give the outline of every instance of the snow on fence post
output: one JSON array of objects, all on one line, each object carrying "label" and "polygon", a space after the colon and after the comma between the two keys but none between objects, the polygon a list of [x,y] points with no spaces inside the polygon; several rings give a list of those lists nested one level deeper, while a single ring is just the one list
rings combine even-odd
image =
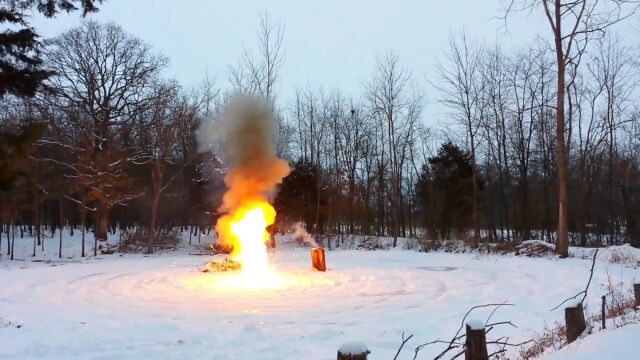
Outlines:
[{"label": "snow on fence post", "polygon": [[635,283],[633,284],[635,299],[635,307],[636,307],[640,306],[640,283]]},{"label": "snow on fence post", "polygon": [[486,341],[486,334],[484,322],[478,321],[470,321],[466,323],[465,357],[465,360],[489,360]]},{"label": "snow on fence post", "polygon": [[357,342],[352,342],[348,343],[341,345],[337,353],[337,360],[367,360],[368,356],[370,353],[365,343]]},{"label": "snow on fence post", "polygon": [[577,339],[584,331],[586,328],[585,318],[584,315],[582,302],[577,301],[577,302],[570,304],[565,307],[565,313],[566,331],[567,343],[571,343]]},{"label": "snow on fence post", "polygon": [[312,248],[311,250],[311,254],[312,266],[317,270],[322,272],[326,271],[325,254],[323,248]]}]

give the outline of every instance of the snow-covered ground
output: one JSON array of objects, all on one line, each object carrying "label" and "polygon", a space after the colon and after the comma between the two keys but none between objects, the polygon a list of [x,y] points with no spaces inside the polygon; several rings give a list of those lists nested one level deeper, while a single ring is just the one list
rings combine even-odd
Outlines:
[{"label": "snow-covered ground", "polygon": [[[326,253],[328,272],[320,273],[310,270],[308,250],[280,240],[279,246],[272,254],[272,261],[287,283],[283,287],[267,290],[238,290],[215,285],[230,274],[201,273],[198,269],[211,257],[189,255],[191,248],[183,246],[176,251],[151,256],[119,254],[80,259],[77,252],[78,232],[65,245],[62,262],[57,260],[57,239],[49,239],[45,247],[51,252],[37,257],[54,260],[49,262],[32,262],[29,238],[20,240],[19,262],[0,258],[0,343],[0,357],[28,359],[33,358],[71,359],[75,358],[246,359],[335,359],[337,349],[345,342],[364,342],[371,351],[370,359],[392,359],[401,341],[401,333],[414,334],[400,359],[413,359],[413,347],[436,338],[448,341],[456,331],[465,312],[474,305],[507,301],[516,305],[500,308],[491,321],[511,320],[518,328],[504,326],[490,331],[489,339],[507,335],[513,343],[528,339],[546,325],[563,320],[563,310],[549,311],[559,302],[583,289],[588,275],[591,260],[576,258],[562,260],[491,255],[432,253],[396,250],[386,251],[334,251]],[[596,309],[608,283],[607,270],[612,280],[629,287],[638,274],[630,264],[598,261],[588,300],[590,309]],[[435,345],[423,349],[418,359],[429,359],[443,347]],[[582,346],[571,345],[562,359],[581,353]],[[485,320],[488,309],[472,313],[472,318]],[[592,336],[602,342],[607,342],[608,332]]]},{"label": "snow-covered ground", "polygon": [[634,324],[621,328],[603,331],[579,340],[548,356],[546,360],[571,360],[575,359],[586,360],[613,359],[637,359],[640,352],[640,324]]}]

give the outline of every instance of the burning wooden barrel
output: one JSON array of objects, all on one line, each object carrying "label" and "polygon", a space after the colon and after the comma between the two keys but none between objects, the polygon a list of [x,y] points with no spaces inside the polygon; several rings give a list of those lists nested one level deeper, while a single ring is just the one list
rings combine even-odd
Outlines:
[{"label": "burning wooden barrel", "polygon": [[326,270],[325,256],[324,249],[322,248],[312,248],[310,254],[311,252],[311,259],[313,268],[319,271],[325,272]]}]

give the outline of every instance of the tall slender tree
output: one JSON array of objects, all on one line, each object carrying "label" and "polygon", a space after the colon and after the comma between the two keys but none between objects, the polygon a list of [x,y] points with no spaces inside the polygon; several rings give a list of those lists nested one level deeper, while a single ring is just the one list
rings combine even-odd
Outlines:
[{"label": "tall slender tree", "polygon": [[530,10],[541,7],[546,17],[553,36],[553,47],[555,51],[557,80],[556,85],[556,144],[558,195],[558,217],[556,247],[556,253],[561,257],[568,257],[568,248],[569,244],[568,233],[568,165],[566,145],[566,130],[565,111],[566,93],[568,86],[566,79],[567,65],[577,68],[590,40],[595,37],[603,36],[609,27],[627,18],[638,9],[638,2],[625,0],[511,0],[505,14],[518,10]]}]

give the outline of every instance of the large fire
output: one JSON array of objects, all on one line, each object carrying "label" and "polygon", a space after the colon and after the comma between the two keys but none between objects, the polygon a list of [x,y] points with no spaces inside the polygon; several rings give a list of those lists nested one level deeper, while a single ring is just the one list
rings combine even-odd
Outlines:
[{"label": "large fire", "polygon": [[232,260],[243,263],[243,270],[248,273],[257,274],[268,268],[268,261],[265,243],[268,239],[268,234],[265,230],[267,226],[273,223],[274,217],[274,210],[267,202],[257,203],[253,208],[241,208],[234,214],[236,218],[230,225],[230,231],[237,240],[236,246],[232,255]]},{"label": "large fire", "polygon": [[240,276],[232,278],[225,282],[227,286],[235,288],[262,288],[278,286],[283,282],[275,270],[269,264],[266,242],[270,239],[266,227],[274,223],[276,213],[273,207],[267,202],[263,200],[254,200],[241,205],[233,212],[219,219],[217,226],[218,233],[228,241],[231,240],[233,244],[233,250],[231,254],[231,260],[241,264],[241,271]]},{"label": "large fire", "polygon": [[219,153],[228,169],[224,179],[227,188],[219,211],[225,214],[219,218],[216,227],[219,243],[232,247],[231,261],[241,264],[241,271],[239,277],[230,279],[226,285],[236,288],[261,288],[278,286],[283,281],[269,265],[266,243],[270,238],[266,228],[274,223],[276,212],[269,202],[274,196],[277,185],[290,173],[287,162],[276,155],[275,146],[277,123],[273,117],[271,106],[261,98],[239,96],[231,99],[219,116],[218,121],[213,129],[214,135],[218,137]]}]

